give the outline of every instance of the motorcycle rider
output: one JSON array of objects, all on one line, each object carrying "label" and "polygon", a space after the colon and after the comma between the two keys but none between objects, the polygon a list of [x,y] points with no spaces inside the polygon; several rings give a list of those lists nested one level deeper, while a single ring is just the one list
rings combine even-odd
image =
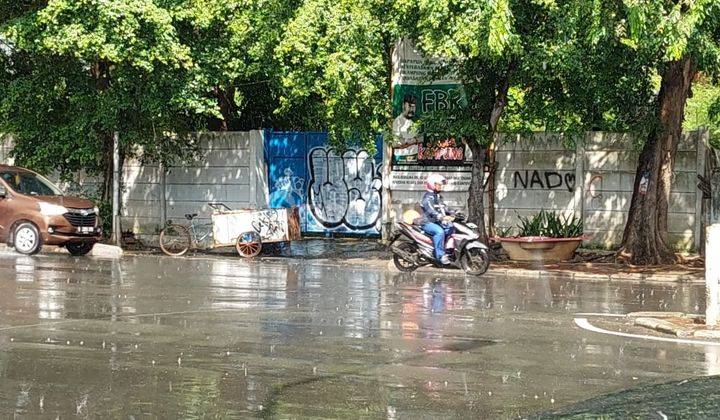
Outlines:
[{"label": "motorcycle rider", "polygon": [[445,252],[445,243],[446,237],[452,233],[453,227],[451,220],[454,213],[448,209],[439,193],[447,183],[447,179],[443,176],[439,174],[430,174],[426,179],[425,185],[426,191],[422,199],[421,205],[423,212],[423,228],[424,232],[432,236],[433,240],[435,257],[441,264],[448,265],[452,263]]}]

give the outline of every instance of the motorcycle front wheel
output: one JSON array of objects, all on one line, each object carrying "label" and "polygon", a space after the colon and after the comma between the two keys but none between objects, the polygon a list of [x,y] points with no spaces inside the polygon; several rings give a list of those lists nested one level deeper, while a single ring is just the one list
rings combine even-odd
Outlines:
[{"label": "motorcycle front wheel", "polygon": [[460,261],[461,268],[468,274],[476,276],[479,276],[483,274],[488,270],[490,263],[490,258],[487,250],[480,248],[468,248],[470,249],[465,249],[461,256]]},{"label": "motorcycle front wheel", "polygon": [[[418,267],[414,262],[406,260],[398,254],[393,254],[393,262],[397,269],[403,272],[411,272],[417,269]],[[403,251],[410,254],[415,253],[414,247],[408,242],[404,242],[397,245],[398,248]]]}]

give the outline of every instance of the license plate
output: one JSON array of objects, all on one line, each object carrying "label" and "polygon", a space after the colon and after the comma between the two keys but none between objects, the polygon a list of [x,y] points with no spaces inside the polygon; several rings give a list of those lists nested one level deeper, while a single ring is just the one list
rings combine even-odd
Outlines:
[{"label": "license plate", "polygon": [[77,229],[78,233],[85,234],[89,234],[94,233],[94,227],[80,227]]}]

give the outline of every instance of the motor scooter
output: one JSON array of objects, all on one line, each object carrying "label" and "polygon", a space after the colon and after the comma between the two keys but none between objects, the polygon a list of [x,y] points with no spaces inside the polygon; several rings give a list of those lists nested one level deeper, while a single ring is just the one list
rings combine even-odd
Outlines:
[{"label": "motor scooter", "polygon": [[[466,222],[464,214],[459,213],[454,216],[449,216],[448,220],[453,224],[453,232],[446,239],[445,250],[451,261],[450,266],[464,270],[467,274],[480,276],[488,270],[490,262],[490,249],[480,241],[480,237],[476,230],[478,225]],[[393,253],[393,260],[395,265],[400,271],[411,272],[423,266],[432,265],[438,267],[449,267],[434,258],[434,247],[432,237],[424,232],[421,226],[416,222],[411,223],[399,222],[390,240],[390,247]]]}]

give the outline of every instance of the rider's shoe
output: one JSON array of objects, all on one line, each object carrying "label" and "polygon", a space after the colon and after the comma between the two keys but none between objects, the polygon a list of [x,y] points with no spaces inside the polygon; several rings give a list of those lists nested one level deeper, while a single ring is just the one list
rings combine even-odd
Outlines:
[{"label": "rider's shoe", "polygon": [[440,260],[441,264],[445,265],[449,265],[452,264],[452,263],[448,255],[443,255]]}]

